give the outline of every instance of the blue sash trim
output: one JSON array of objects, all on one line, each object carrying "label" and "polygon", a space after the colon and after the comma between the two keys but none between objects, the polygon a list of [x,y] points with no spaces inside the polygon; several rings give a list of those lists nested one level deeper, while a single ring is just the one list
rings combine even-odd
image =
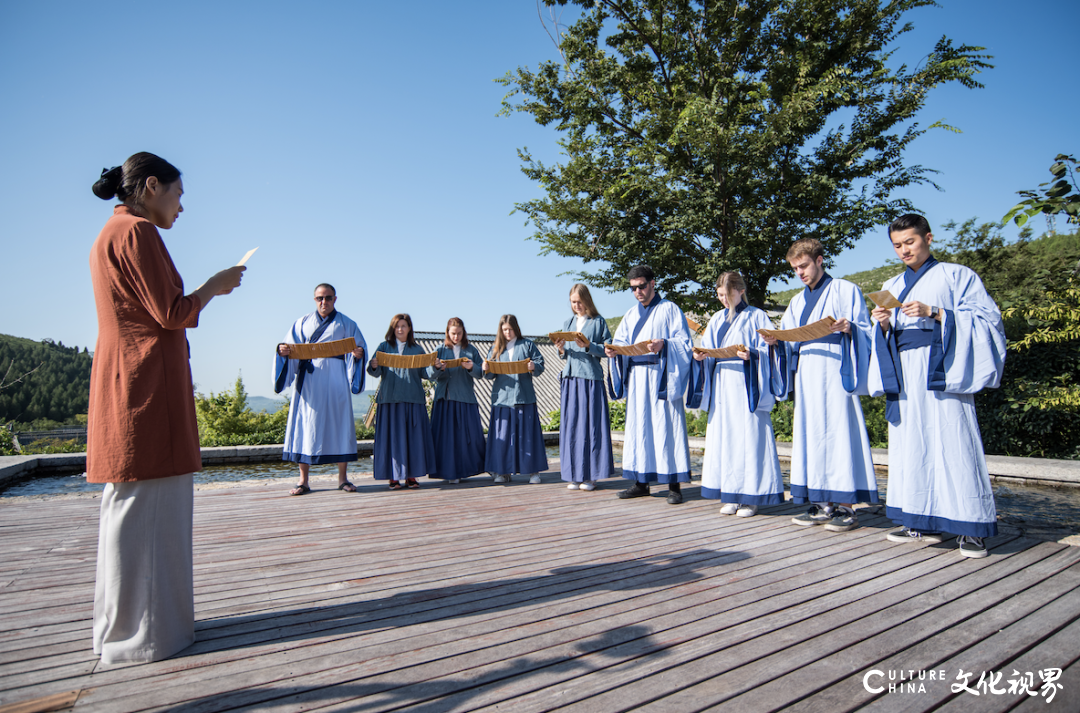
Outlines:
[{"label": "blue sash trim", "polygon": [[784,496],[782,492],[762,495],[750,495],[739,493],[735,493],[709,488],[702,486],[700,489],[700,493],[703,498],[714,500],[721,500],[726,503],[738,503],[742,505],[753,505],[758,506],[779,505],[784,503]]},{"label": "blue sash trim", "polygon": [[897,524],[921,532],[940,532],[960,536],[960,535],[983,538],[993,537],[998,534],[997,521],[987,523],[963,521],[956,521],[940,517],[905,513],[901,509],[886,506],[886,516]]},{"label": "blue sash trim", "polygon": [[[832,279],[828,273],[823,273],[816,286],[812,288],[808,286],[804,289],[804,307],[798,322],[798,326],[805,326],[809,318],[820,299],[823,295],[827,286],[831,283]],[[797,371],[800,351],[802,342],[795,342],[792,346],[792,350],[791,371]]]},{"label": "blue sash trim", "polygon": [[811,489],[804,485],[791,484],[789,488],[793,502],[797,504],[816,503],[866,503],[875,504],[879,503],[879,495],[877,490],[835,491],[831,490]]},{"label": "blue sash trim", "polygon": [[685,483],[690,483],[690,471],[674,473],[660,473],[652,472],[646,473],[622,469],[622,477],[641,483],[659,483],[663,484],[672,482]]},{"label": "blue sash trim", "polygon": [[770,374],[770,391],[774,397],[780,398],[787,394],[789,387],[788,381],[789,371],[787,364],[787,348],[784,343],[780,342],[778,344],[769,346]]},{"label": "blue sash trim", "polygon": [[287,461],[314,465],[345,462],[350,462],[358,460],[358,456],[355,452],[351,454],[310,455],[299,453],[283,452],[282,457],[282,461]]},{"label": "blue sash trim", "polygon": [[714,371],[717,364],[724,361],[737,361],[742,362],[745,388],[748,402],[749,412],[753,413],[759,405],[761,396],[761,388],[758,369],[760,358],[756,351],[750,350],[750,359],[745,361],[738,357],[734,357],[727,359],[717,359],[709,357],[701,361],[692,360],[689,396],[686,404],[688,408],[697,409],[701,407],[706,389],[712,389],[711,385]]},{"label": "blue sash trim", "polygon": [[274,393],[281,393],[285,386],[288,374],[288,359],[275,351],[275,376]]},{"label": "blue sash trim", "polygon": [[931,391],[946,391],[946,378],[945,359],[946,355],[953,352],[955,344],[954,314],[952,310],[945,310],[945,329],[939,321],[935,323],[933,332],[928,369],[928,379],[927,388]]},{"label": "blue sash trim", "polygon": [[[613,400],[619,400],[624,398],[630,370],[634,364],[659,364],[661,369],[658,398],[662,400],[667,400],[667,340],[664,340],[664,345],[658,355],[633,357],[622,355],[609,358],[609,367],[607,381],[609,396]],[[635,343],[639,334],[654,312],[654,308],[662,302],[663,298],[656,294],[653,301],[644,308],[646,313],[644,318],[638,321],[629,340],[631,345]]]},{"label": "blue sash trim", "polygon": [[[300,360],[298,364],[298,370],[295,389],[297,395],[301,394],[304,381],[307,373],[314,372],[314,367],[310,360]],[[335,321],[337,314],[335,310],[317,327],[307,341],[307,343],[315,343]],[[344,355],[338,357],[344,360]]]},{"label": "blue sash trim", "polygon": [[[899,355],[898,337],[901,332],[913,330],[898,330],[892,325],[888,335],[884,334],[880,328],[875,330],[875,345],[879,354],[878,363],[886,399],[886,419],[895,426],[900,424],[901,420],[899,404],[899,396],[902,390],[901,383],[903,379]],[[917,271],[908,268],[903,275],[905,288],[897,298],[902,304],[916,284],[938,261],[931,255]],[[896,324],[899,308],[894,308],[892,324]],[[941,358],[941,368],[943,369],[944,354]],[[930,369],[931,379],[935,370]],[[935,331],[940,326],[936,324]],[[942,373],[942,383],[944,378]]]}]

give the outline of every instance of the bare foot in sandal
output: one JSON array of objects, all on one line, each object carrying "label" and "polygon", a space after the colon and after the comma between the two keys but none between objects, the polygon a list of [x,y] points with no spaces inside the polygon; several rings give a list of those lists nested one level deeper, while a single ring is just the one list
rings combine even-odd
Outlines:
[{"label": "bare foot in sandal", "polygon": [[310,488],[306,483],[302,483],[295,486],[290,492],[290,496],[297,496],[309,493],[310,492]]},{"label": "bare foot in sandal", "polygon": [[356,487],[350,482],[347,480],[339,484],[338,489],[339,490],[352,493],[357,491]]}]

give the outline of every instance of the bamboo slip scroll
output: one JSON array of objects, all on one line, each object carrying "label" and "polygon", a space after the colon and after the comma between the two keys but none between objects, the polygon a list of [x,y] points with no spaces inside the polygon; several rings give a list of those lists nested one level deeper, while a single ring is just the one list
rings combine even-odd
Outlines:
[{"label": "bamboo slip scroll", "polygon": [[288,344],[290,350],[289,359],[311,360],[317,358],[330,358],[347,354],[356,349],[355,339],[351,337],[344,339],[325,342],[296,344]]},{"label": "bamboo slip scroll", "polygon": [[461,357],[462,358],[449,359],[443,360],[444,368],[453,368],[460,367],[465,358]]},{"label": "bamboo slip scroll", "polygon": [[783,330],[777,330],[757,329],[758,333],[766,337],[774,338],[780,341],[793,342],[799,342],[810,341],[832,335],[831,327],[836,321],[833,317],[828,316],[818,321],[798,328]]},{"label": "bamboo slip scroll", "polygon": [[528,373],[528,365],[532,359],[518,361],[502,361],[488,360],[486,369],[487,373],[506,375],[521,374]]},{"label": "bamboo slip scroll", "polygon": [[377,359],[380,367],[412,369],[415,368],[424,368],[433,365],[437,356],[437,352],[415,355],[403,355],[394,353],[378,352],[374,355]]},{"label": "bamboo slip scroll", "polygon": [[720,359],[728,359],[738,357],[738,351],[748,351],[745,345],[741,344],[737,344],[722,348],[717,348],[711,349],[694,346],[692,352],[707,355],[705,356]]},{"label": "bamboo slip scroll", "polygon": [[575,331],[556,331],[548,334],[549,339],[554,343],[558,341],[573,342],[579,338],[583,340],[588,341],[583,333]]},{"label": "bamboo slip scroll", "polygon": [[902,305],[889,290],[881,290],[881,291],[870,293],[867,295],[878,307],[886,309],[892,309],[902,307]]},{"label": "bamboo slip scroll", "polygon": [[610,344],[606,344],[605,347],[608,347],[617,354],[627,356],[645,356],[651,354],[648,348],[650,341],[644,341],[629,346]]}]

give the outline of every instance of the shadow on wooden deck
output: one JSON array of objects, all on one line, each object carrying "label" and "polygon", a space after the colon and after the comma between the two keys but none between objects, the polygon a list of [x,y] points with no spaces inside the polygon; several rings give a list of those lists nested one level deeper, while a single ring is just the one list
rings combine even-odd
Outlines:
[{"label": "shadow on wooden deck", "polygon": [[[205,490],[195,496],[196,644],[170,660],[142,665],[103,667],[89,650],[98,500],[59,500],[0,507],[0,541],[7,555],[0,564],[0,704],[42,704],[53,696],[54,709],[109,711],[333,710],[338,711],[607,711],[790,710],[1080,710],[1080,550],[1004,532],[988,542],[992,555],[979,561],[960,557],[952,540],[933,546],[888,543],[883,535],[892,525],[874,507],[861,509],[862,527],[847,534],[794,526],[789,519],[803,509],[787,503],[750,518],[721,517],[716,502],[699,499],[697,486],[683,488],[688,502],[669,507],[661,495],[623,502],[613,496],[623,483],[610,480],[593,492],[568,491],[550,472],[542,485],[428,484],[420,491],[389,492],[366,477],[357,495],[325,490],[294,499],[261,486]],[[1038,694],[1043,670],[1063,669],[1051,704],[1047,687],[1039,695],[951,692],[959,670],[975,673],[968,685],[975,689],[981,673],[1004,673],[996,688],[1006,689],[1014,671],[1031,673]],[[915,671],[912,691],[888,692],[888,675]],[[862,680],[872,670],[882,671],[883,692],[866,691]]]}]

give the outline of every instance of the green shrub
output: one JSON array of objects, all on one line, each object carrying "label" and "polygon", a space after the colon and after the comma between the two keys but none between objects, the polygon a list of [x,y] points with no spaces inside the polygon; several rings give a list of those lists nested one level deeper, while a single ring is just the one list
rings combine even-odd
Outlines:
[{"label": "green shrub", "polygon": [[708,423],[708,412],[704,411],[691,411],[687,410],[685,415],[687,434],[690,437],[705,437]]},{"label": "green shrub", "polygon": [[288,417],[289,403],[285,403],[274,413],[254,412],[247,406],[247,395],[239,375],[232,391],[204,396],[199,393],[195,394],[196,415],[200,438],[200,445],[204,447],[248,445],[271,445],[283,443]]},{"label": "green shrub", "polygon": [[33,455],[67,453],[81,453],[86,451],[86,444],[77,439],[64,440],[53,438],[39,439],[22,448],[22,455]]}]

